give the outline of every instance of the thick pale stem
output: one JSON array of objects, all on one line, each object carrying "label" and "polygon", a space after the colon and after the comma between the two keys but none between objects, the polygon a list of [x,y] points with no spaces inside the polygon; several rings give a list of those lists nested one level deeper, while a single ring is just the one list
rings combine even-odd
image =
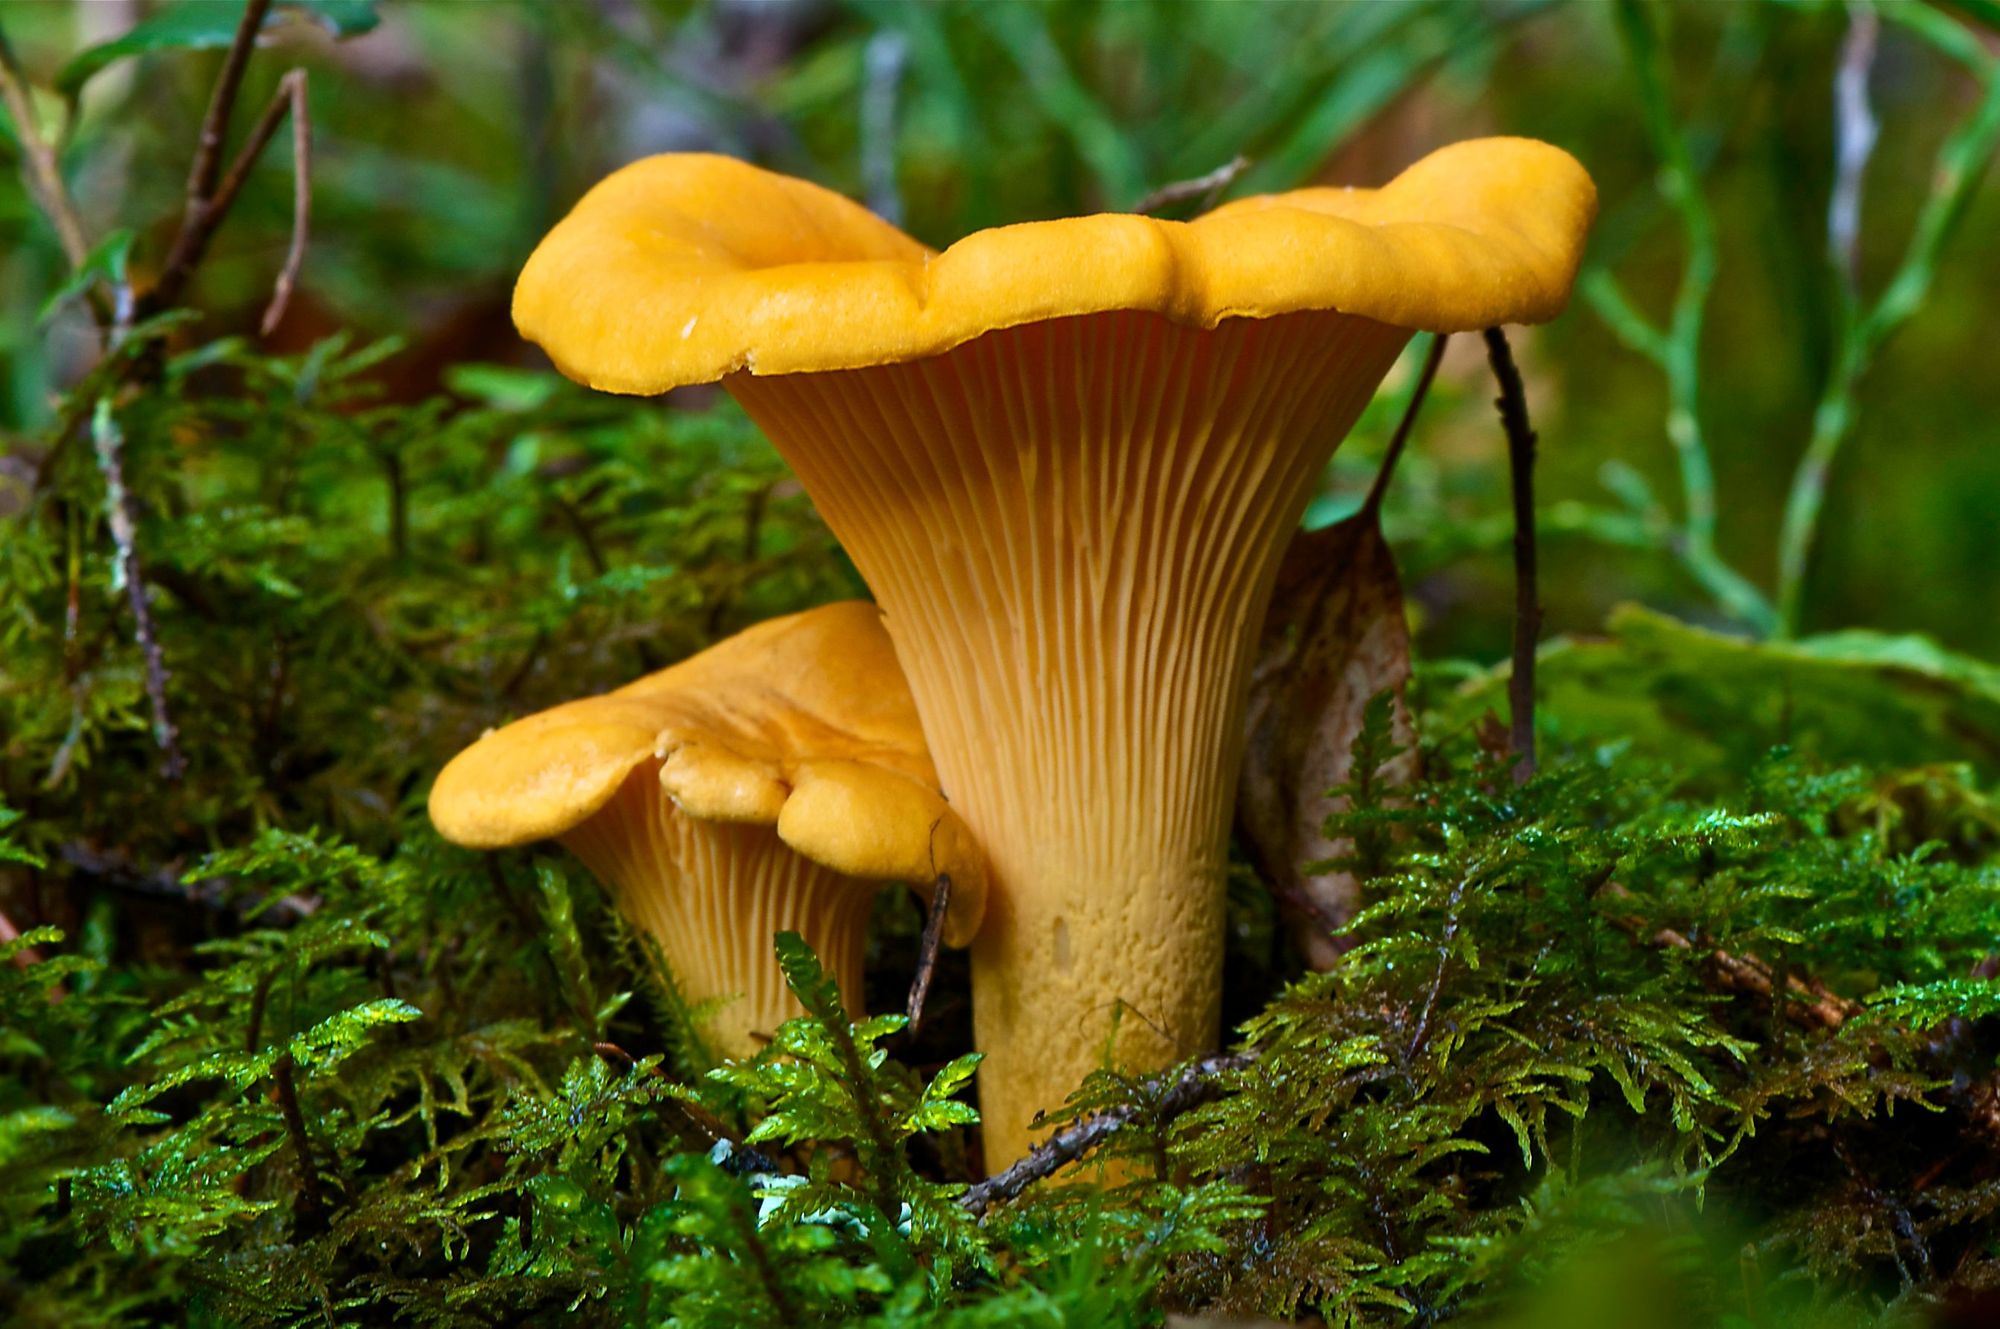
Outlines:
[{"label": "thick pale stem", "polygon": [[744,1057],[755,1053],[783,1021],[802,1013],[776,962],[772,938],[783,930],[799,931],[837,981],[850,1011],[861,1010],[867,919],[876,885],[848,878],[810,861],[784,845],[771,825],[701,821],[682,814],[660,787],[656,761],[635,769],[605,808],[560,838],[608,888],[621,915],[657,941],[682,994],[692,1006],[718,997],[731,999],[707,1019],[701,1032],[719,1056]]},{"label": "thick pale stem", "polygon": [[861,370],[727,380],[729,387],[792,464],[882,604],[947,795],[981,841],[992,865],[990,910],[972,955],[987,1163],[1000,1167],[1028,1149],[1034,1113],[1058,1105],[1095,1066],[1151,1069],[1212,1046],[1218,1031],[1224,869],[1248,662],[1279,558],[1319,472],[1410,334],[1362,318],[1315,311],[1194,330],[1144,312],[1088,315],[993,332],[935,358]]}]

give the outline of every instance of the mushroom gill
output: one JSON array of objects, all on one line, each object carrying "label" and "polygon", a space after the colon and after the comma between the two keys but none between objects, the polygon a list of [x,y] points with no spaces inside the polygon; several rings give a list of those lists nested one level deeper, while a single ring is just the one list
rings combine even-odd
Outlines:
[{"label": "mushroom gill", "polygon": [[778,931],[795,930],[817,951],[853,1009],[859,1009],[868,907],[880,882],[902,881],[928,890],[940,875],[953,878],[945,940],[962,946],[979,924],[984,894],[984,867],[962,824],[944,803],[893,651],[874,605],[846,602],[767,622],[612,693],[563,704],[486,734],[445,766],[430,794],[431,817],[445,838],[475,848],[499,848],[554,837],[575,853],[606,887],[621,915],[656,942],[683,995],[695,1006],[720,1001],[702,1031],[721,1056],[746,1056],[798,1009],[776,962],[771,940]]},{"label": "mushroom gill", "polygon": [[1210,1046],[1218,1026],[1224,869],[1249,657],[1281,554],[1317,475],[1411,334],[1552,317],[1565,302],[1595,203],[1589,179],[1569,156],[1540,143],[1499,138],[1435,152],[1381,190],[1311,190],[1232,204],[1190,224],[1107,215],[983,231],[935,256],[854,205],[815,187],[716,158],[651,158],[607,179],[543,242],[516,288],[516,322],[570,374],[610,390],[647,392],[718,377],[785,455],[882,605],[946,791],[987,852],[992,886],[986,925],[973,945],[974,1003],[988,1163],[999,1165],[1030,1147],[1034,1113],[1059,1103],[1093,1067],[1153,1068]]},{"label": "mushroom gill", "polygon": [[989,1055],[981,1077],[988,1156],[996,1165],[1026,1150],[1032,1113],[1058,1104],[1097,1063],[1154,1068],[1211,1047],[1218,1034],[1225,862],[1249,655],[1287,534],[1296,526],[1315,477],[1410,333],[1349,315],[1310,311],[1191,330],[1150,312],[1087,314],[1003,330],[922,361],[815,375],[733,376],[726,384],[783,452],[884,606],[946,790],[982,838],[997,887],[973,950],[976,1044]]}]

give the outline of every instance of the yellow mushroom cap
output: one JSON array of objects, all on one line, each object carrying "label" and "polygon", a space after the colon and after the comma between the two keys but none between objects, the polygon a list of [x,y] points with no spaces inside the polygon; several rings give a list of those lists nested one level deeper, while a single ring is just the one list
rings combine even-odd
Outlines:
[{"label": "yellow mushroom cap", "polygon": [[938,779],[892,645],[874,605],[850,600],[759,624],[689,659],[608,694],[569,702],[488,733],[448,763],[431,789],[430,817],[444,838],[474,848],[498,848],[566,834],[610,803],[635,769],[658,760],[661,784],[684,814],[700,821],[773,825],[787,846],[844,876],[928,886],[939,874],[950,874],[954,887],[945,940],[961,946],[977,931],[984,902],[984,863],[972,838],[938,791]]},{"label": "yellow mushroom cap", "polygon": [[1116,311],[1150,311],[1192,327],[1311,310],[1341,311],[1407,329],[1452,332],[1553,318],[1565,305],[1597,203],[1590,177],[1567,152],[1533,140],[1491,137],[1440,148],[1379,189],[1312,188],[1233,202],[1189,223],[1115,213],[1006,226],[974,233],[939,254],[831,190],[721,156],[669,154],[637,161],[595,186],[537,247],[516,285],[515,324],[571,377],[605,391],[645,395],[746,371],[766,375],[868,367],[939,354],[984,333],[1053,318]]}]

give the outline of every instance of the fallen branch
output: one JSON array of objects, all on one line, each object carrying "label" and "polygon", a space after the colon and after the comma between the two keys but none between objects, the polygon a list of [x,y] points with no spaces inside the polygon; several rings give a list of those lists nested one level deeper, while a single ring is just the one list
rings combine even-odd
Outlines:
[{"label": "fallen branch", "polygon": [[1531,428],[1522,381],[1503,331],[1496,327],[1484,331],[1489,360],[1501,395],[1495,400],[1507,438],[1513,505],[1514,531],[1513,551],[1516,598],[1509,691],[1510,717],[1509,750],[1515,761],[1513,774],[1516,784],[1525,783],[1534,773],[1536,761],[1534,723],[1536,646],[1542,615],[1538,597],[1533,486],[1533,469],[1537,436]]},{"label": "fallen branch", "polygon": [[[1786,995],[1783,1014],[1795,1023],[1809,1029],[1836,1030],[1862,1009],[1860,1003],[1834,993],[1818,980],[1787,973],[1784,983]],[[1704,973],[1709,987],[1719,992],[1754,995],[1770,1001],[1777,986],[1776,976],[1768,964],[1754,954],[1737,955],[1718,948],[1711,951],[1705,962]],[[1668,930],[1655,937],[1660,944],[1688,948],[1689,942]]]},{"label": "fallen branch", "polygon": [[[1862,1011],[1862,1003],[1839,995],[1815,978],[1787,973],[1783,984],[1786,994],[1782,1014],[1794,1023],[1806,1029],[1838,1030],[1846,1021]],[[1714,947],[1703,963],[1704,984],[1712,991],[1723,994],[1756,996],[1770,1001],[1779,984],[1771,966],[1753,953],[1738,954]],[[1606,915],[1606,921],[1629,937],[1668,949],[1693,951],[1691,940],[1672,928],[1662,928],[1645,938],[1645,923],[1633,916]],[[1603,887],[1610,898],[1629,898],[1629,892],[1610,878],[1607,870]]]},{"label": "fallen branch", "polygon": [[1089,1153],[1143,1113],[1156,1121],[1168,1121],[1213,1099],[1219,1093],[1215,1081],[1221,1075],[1250,1065],[1255,1059],[1253,1052],[1211,1056],[1182,1068],[1168,1084],[1163,1079],[1150,1082],[1148,1090],[1166,1088],[1152,1108],[1123,1107],[1086,1117],[1062,1128],[1015,1163],[968,1188],[959,1198],[962,1206],[976,1217],[982,1217],[994,1203],[1013,1200],[1035,1182],[1050,1176]]}]

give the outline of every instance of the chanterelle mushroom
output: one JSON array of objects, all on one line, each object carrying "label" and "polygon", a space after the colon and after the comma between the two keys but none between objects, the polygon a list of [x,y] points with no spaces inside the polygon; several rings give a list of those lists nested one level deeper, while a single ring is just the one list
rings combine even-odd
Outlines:
[{"label": "chanterelle mushroom", "polygon": [[972,957],[988,1162],[999,1165],[1030,1145],[1029,1122],[1105,1059],[1146,1068],[1207,1047],[1217,1034],[1225,856],[1248,658],[1281,552],[1318,473],[1413,330],[1455,331],[1551,318],[1565,305],[1596,200],[1588,175],[1566,153],[1533,141],[1493,138],[1439,150],[1379,190],[1312,189],[1233,203],[1189,224],[1110,214],[980,231],[938,254],[834,193],[719,156],[663,156],[632,164],[595,187],[537,248],[515,290],[515,321],[567,374],[605,390],[644,394],[719,378],[786,456],[880,601],[950,798],[988,851],[993,897]]},{"label": "chanterelle mushroom", "polygon": [[759,624],[683,662],[608,694],[567,703],[488,733],[446,765],[430,793],[430,814],[445,838],[474,848],[499,848],[554,836],[578,855],[608,888],[625,917],[656,939],[689,1001],[734,997],[711,1018],[706,1033],[723,1055],[746,1055],[781,1021],[798,1012],[774,958],[773,935],[787,929],[802,933],[858,1010],[866,924],[874,889],[885,880],[929,888],[940,874],[953,879],[944,939],[962,946],[979,926],[984,897],[984,865],[960,818],[944,803],[895,654],[873,604],[844,602]]}]

